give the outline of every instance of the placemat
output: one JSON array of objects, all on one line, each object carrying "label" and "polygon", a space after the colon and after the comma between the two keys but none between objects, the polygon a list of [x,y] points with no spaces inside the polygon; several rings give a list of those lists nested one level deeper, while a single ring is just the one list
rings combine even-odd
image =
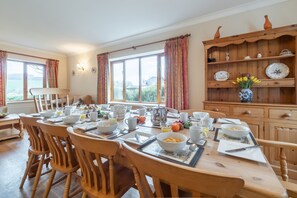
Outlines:
[{"label": "placemat", "polygon": [[168,152],[162,149],[159,145],[156,139],[153,139],[153,140],[146,143],[139,147],[138,150],[145,153],[162,159],[179,164],[188,166],[193,167],[195,166],[199,159],[204,149],[205,148],[199,147],[197,147],[195,151],[191,151],[189,148],[190,145],[186,145],[184,149],[180,151],[176,152]]},{"label": "placemat", "polygon": [[253,145],[257,145],[257,143],[252,133],[251,132],[246,136],[242,138],[235,138],[225,135],[220,128],[216,128],[215,132],[214,141],[215,141],[219,142],[221,139],[229,141],[241,143]]}]

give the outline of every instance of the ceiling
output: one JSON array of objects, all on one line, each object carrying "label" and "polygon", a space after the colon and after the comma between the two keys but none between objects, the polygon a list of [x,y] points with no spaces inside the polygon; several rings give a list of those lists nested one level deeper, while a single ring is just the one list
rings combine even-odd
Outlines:
[{"label": "ceiling", "polygon": [[171,27],[177,24],[185,23],[190,20],[224,11],[239,6],[241,7],[259,4],[263,5],[263,1],[276,3],[284,0],[178,0],[49,0],[45,1],[41,0],[1,0],[0,13],[0,41],[7,43],[44,50],[67,55],[81,53],[109,43],[144,33]]}]

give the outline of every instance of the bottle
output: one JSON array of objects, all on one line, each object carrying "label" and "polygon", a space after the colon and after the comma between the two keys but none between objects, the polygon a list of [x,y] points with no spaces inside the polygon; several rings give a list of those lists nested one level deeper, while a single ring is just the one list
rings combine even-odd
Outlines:
[{"label": "bottle", "polygon": [[265,20],[264,27],[265,30],[269,30],[272,29],[272,25],[270,21],[269,20],[268,15],[266,15],[264,16]]},{"label": "bottle", "polygon": [[230,60],[230,57],[228,52],[226,52],[225,60],[228,61]]}]

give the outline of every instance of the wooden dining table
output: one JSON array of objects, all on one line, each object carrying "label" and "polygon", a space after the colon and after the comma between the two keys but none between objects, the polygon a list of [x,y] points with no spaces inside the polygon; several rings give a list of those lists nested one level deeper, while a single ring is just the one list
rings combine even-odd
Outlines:
[{"label": "wooden dining table", "polygon": [[[194,167],[194,169],[207,171],[213,173],[222,173],[230,176],[239,177],[243,179],[245,183],[243,188],[238,195],[242,197],[262,198],[263,197],[275,197],[279,198],[284,197],[288,197],[287,192],[278,179],[272,168],[262,152],[262,153],[267,163],[263,163],[235,157],[220,153],[217,151],[219,143],[220,142],[214,141],[214,137],[215,131],[209,131],[209,134],[207,138],[207,142],[204,147],[204,150],[199,160]],[[146,132],[155,135],[162,132],[159,128],[143,126],[138,126],[138,130],[145,129]],[[123,151],[120,151],[119,155],[117,158],[117,162],[129,167],[129,163]],[[189,129],[184,129],[178,132],[183,134],[189,136]],[[131,147],[136,149],[140,146],[136,144],[128,143]],[[75,132],[82,134],[87,134],[80,129],[75,129]],[[214,124],[214,128],[219,128],[221,124]],[[124,140],[113,139],[121,142]],[[243,121],[242,124],[248,126]],[[170,121],[174,121],[174,119],[169,119]],[[121,124],[124,124],[123,120]]]}]

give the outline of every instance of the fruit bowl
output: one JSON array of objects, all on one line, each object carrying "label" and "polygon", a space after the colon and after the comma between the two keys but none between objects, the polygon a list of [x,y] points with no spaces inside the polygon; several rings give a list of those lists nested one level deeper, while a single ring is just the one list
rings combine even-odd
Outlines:
[{"label": "fruit bowl", "polygon": [[230,137],[237,138],[241,138],[247,136],[249,134],[250,130],[249,128],[241,125],[231,124],[222,124],[221,127],[223,133]]},{"label": "fruit bowl", "polygon": [[[161,133],[156,136],[158,144],[160,145],[160,147],[166,151],[171,152],[173,152],[181,150],[186,146],[187,137],[184,135],[179,133],[171,132],[164,132],[166,133]],[[169,140],[181,140],[175,142]],[[166,141],[167,140],[168,140],[170,141]]]},{"label": "fruit bowl", "polygon": [[0,118],[5,118],[8,114],[9,113],[0,113]]}]

